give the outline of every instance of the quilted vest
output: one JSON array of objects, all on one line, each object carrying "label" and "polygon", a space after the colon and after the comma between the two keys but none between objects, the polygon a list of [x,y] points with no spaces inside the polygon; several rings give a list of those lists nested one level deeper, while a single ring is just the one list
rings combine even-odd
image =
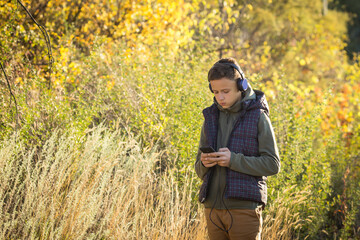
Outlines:
[{"label": "quilted vest", "polygon": [[[230,135],[229,141],[227,146],[231,152],[244,154],[246,156],[259,156],[258,145],[258,123],[261,111],[268,113],[268,108],[264,93],[255,90],[257,97],[253,100],[243,101],[241,109],[242,109]],[[267,200],[266,176],[259,177],[249,175],[235,171],[226,168],[226,181],[225,198],[233,198],[241,200],[247,200],[262,203],[265,207]],[[206,138],[209,145],[216,149],[217,149],[217,139],[219,116],[219,111],[216,105],[215,104],[203,110],[205,121],[204,129]],[[204,202],[208,194],[209,184],[214,170],[212,167],[204,177],[200,190],[199,197],[199,202]]]}]

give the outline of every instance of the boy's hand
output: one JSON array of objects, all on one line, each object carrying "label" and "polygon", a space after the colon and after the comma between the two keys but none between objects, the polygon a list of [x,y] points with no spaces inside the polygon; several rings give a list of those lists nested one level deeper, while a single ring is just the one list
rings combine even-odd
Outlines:
[{"label": "boy's hand", "polygon": [[220,147],[219,152],[209,153],[202,153],[201,156],[201,160],[204,166],[209,168],[210,167],[214,166],[217,164],[220,166],[224,167],[228,167],[230,164],[231,153],[229,149],[227,148],[221,148]]},{"label": "boy's hand", "polygon": [[215,157],[213,157],[209,154],[215,154],[213,153],[201,153],[201,157],[200,161],[201,160],[203,165],[208,168],[215,166],[217,163],[217,158]]},{"label": "boy's hand", "polygon": [[218,153],[217,151],[218,157],[217,165],[218,164],[220,166],[225,167],[229,167],[230,163],[231,153],[229,149],[227,148],[221,148],[220,148]]}]

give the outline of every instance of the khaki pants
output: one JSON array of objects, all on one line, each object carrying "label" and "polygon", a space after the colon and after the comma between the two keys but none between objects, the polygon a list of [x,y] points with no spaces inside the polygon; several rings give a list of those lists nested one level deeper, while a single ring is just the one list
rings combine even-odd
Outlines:
[{"label": "khaki pants", "polygon": [[[211,222],[209,216],[211,209],[206,207],[205,211],[206,219],[207,223],[208,233],[210,240],[223,240],[227,239],[236,240],[261,240],[262,220],[262,210],[260,205],[256,210],[244,209],[229,209],[231,216],[227,210],[219,209],[213,209],[211,213]],[[218,228],[217,225],[223,229],[228,230],[231,224],[231,217],[232,215],[232,226],[230,230],[226,232]]]}]

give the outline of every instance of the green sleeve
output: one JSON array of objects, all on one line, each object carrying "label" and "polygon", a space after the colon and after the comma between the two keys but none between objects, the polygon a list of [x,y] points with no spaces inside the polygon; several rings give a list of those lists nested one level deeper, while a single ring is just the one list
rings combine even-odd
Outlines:
[{"label": "green sleeve", "polygon": [[269,117],[263,112],[261,112],[258,124],[258,135],[259,151],[260,157],[246,156],[240,153],[231,153],[231,156],[229,168],[232,170],[254,176],[268,176],[276,174],[280,171],[280,159],[274,133]]},{"label": "green sleeve", "polygon": [[199,178],[203,179],[203,178],[209,169],[210,168],[205,167],[202,163],[200,159],[201,155],[200,147],[202,146],[206,146],[206,137],[204,131],[204,123],[201,130],[200,143],[199,141],[199,146],[196,158],[195,166],[195,170]]}]

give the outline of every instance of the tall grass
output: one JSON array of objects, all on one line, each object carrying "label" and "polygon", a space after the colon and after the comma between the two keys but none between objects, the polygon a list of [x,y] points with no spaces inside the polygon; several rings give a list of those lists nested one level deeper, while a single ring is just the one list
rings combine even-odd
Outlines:
[{"label": "tall grass", "polygon": [[[297,233],[303,227],[305,222],[312,222],[314,217],[313,215],[308,215],[306,219],[303,219],[300,214],[301,213],[300,209],[306,205],[307,200],[310,198],[311,192],[309,188],[299,192],[292,192],[292,190],[297,187],[294,185],[284,190],[281,194],[279,193],[277,194],[277,198],[272,201],[267,207],[266,215],[264,216],[263,231],[262,236],[266,239],[288,240],[293,239],[301,239]],[[306,239],[310,236],[307,236],[303,239]]]},{"label": "tall grass", "polygon": [[[197,188],[194,173],[191,168],[176,170],[176,168],[162,169],[162,152],[156,147],[143,149],[135,137],[115,131],[111,132],[101,125],[88,132],[86,136],[78,137],[72,129],[62,134],[56,130],[40,149],[36,148],[28,149],[24,143],[13,136],[3,141],[0,147],[0,239],[207,239],[203,208],[192,201],[192,190]],[[306,203],[311,193],[310,188],[294,193],[295,185],[281,192],[268,206],[264,218],[263,239],[299,239],[295,233],[304,225],[304,221],[312,221],[313,215],[303,219],[299,213]],[[180,173],[183,181],[177,181]]]},{"label": "tall grass", "polygon": [[191,202],[191,191],[193,187],[195,175],[187,168],[185,180],[180,186],[176,178],[176,173],[169,171],[159,172],[160,153],[156,148],[148,149],[141,149],[139,144],[133,136],[123,136],[118,132],[108,132],[103,127],[98,127],[86,136],[78,139],[74,137],[71,131],[61,134],[55,131],[39,152],[35,149],[27,149],[21,141],[16,142],[14,137],[1,142],[0,155],[0,239],[205,239],[205,229],[202,212],[195,214]]}]

